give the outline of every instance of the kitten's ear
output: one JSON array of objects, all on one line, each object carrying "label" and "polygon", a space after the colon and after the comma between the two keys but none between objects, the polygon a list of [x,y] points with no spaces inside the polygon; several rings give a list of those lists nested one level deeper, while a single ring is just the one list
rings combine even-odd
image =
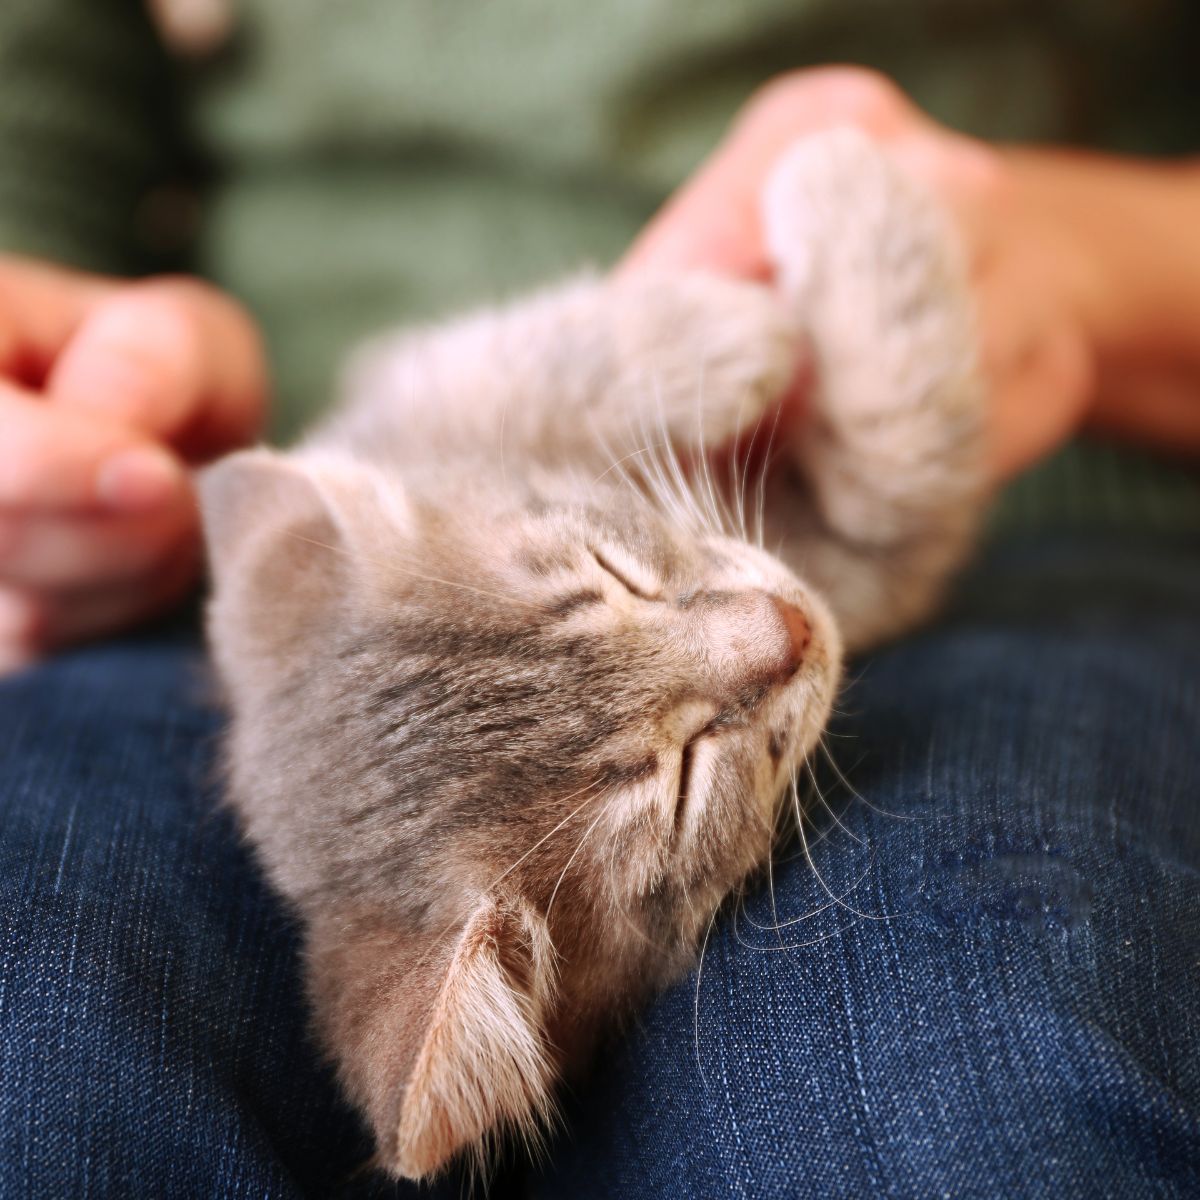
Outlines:
[{"label": "kitten's ear", "polygon": [[291,532],[341,548],[342,537],[317,474],[294,459],[261,447],[232,454],[200,473],[198,487],[210,564],[218,584],[226,572],[242,561],[250,547]]},{"label": "kitten's ear", "polygon": [[493,1133],[508,1130],[535,1137],[549,1113],[555,1064],[544,1026],[555,988],[554,954],[545,921],[522,901],[488,895],[479,903],[449,949],[435,953],[376,923],[314,932],[312,968],[319,1017],[351,1096],[368,1112],[376,1137],[380,1164],[394,1174],[417,1180],[434,1174],[462,1150],[480,1153]]},{"label": "kitten's ear", "polygon": [[385,559],[384,539],[404,540],[411,523],[396,487],[386,488],[367,466],[327,456],[284,455],[260,448],[231,455],[202,473],[199,483],[209,561],[214,587],[209,613],[211,641],[226,680],[261,678],[254,668],[298,662],[352,612],[378,574],[370,565]]},{"label": "kitten's ear", "polygon": [[383,554],[407,540],[414,527],[413,511],[400,481],[349,455],[332,452],[279,453],[264,447],[232,453],[199,474],[199,493],[209,554],[218,575],[225,565],[243,558],[249,548],[285,534],[297,534],[311,545],[358,555]]}]

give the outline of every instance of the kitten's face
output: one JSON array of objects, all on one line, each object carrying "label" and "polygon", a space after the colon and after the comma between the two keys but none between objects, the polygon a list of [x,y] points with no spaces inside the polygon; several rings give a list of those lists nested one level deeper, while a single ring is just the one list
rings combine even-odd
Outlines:
[{"label": "kitten's face", "polygon": [[743,542],[676,530],[652,512],[615,494],[607,507],[537,504],[506,513],[417,513],[371,618],[375,685],[361,700],[376,726],[378,748],[392,754],[393,778],[410,796],[403,809],[424,803],[424,838],[480,890],[501,877],[550,917],[558,953],[569,962],[578,947],[614,937],[645,951],[645,940],[668,951],[661,968],[669,974],[674,955],[688,953],[719,900],[769,853],[779,799],[826,721],[839,667],[838,637],[824,606],[777,561]]},{"label": "kitten's face", "polygon": [[[811,746],[827,716],[837,665],[836,633],[822,605],[777,562],[741,541],[677,531],[636,506],[606,512],[593,508],[554,510],[518,522],[505,579],[544,606],[536,635],[560,667],[551,682],[554,692],[575,711],[595,710],[605,734],[579,765],[599,790],[593,809],[602,845],[594,856],[609,865],[614,899],[634,904],[669,879],[672,888],[723,892],[766,853],[780,791]],[[608,668],[602,681],[586,681],[571,670],[578,654]]]},{"label": "kitten's face", "polygon": [[497,511],[464,488],[453,509],[421,506],[369,470],[247,453],[226,461],[205,483],[206,524],[217,582],[209,617],[212,645],[232,703],[231,793],[274,881],[307,918],[312,990],[326,1041],[336,1048],[348,1091],[367,1110],[383,1151],[404,1175],[424,1175],[497,1124],[527,1125],[547,1104],[555,1066],[585,1050],[599,1027],[684,969],[720,900],[769,854],[780,797],[825,723],[839,671],[839,642],[826,607],[773,558],[738,540],[682,530],[623,493],[592,495],[590,504],[537,502]]}]

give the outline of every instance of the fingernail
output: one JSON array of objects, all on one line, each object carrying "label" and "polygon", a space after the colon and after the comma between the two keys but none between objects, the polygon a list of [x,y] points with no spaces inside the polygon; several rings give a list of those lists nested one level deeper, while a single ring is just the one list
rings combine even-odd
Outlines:
[{"label": "fingernail", "polygon": [[142,447],[119,452],[102,464],[97,476],[96,489],[100,501],[109,507],[124,512],[148,511],[163,506],[178,493],[182,480],[182,471],[175,459],[165,451],[151,447]]}]

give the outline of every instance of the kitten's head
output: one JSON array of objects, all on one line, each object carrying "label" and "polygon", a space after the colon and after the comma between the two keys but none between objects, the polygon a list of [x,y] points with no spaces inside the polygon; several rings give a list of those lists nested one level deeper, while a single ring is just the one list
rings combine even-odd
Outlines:
[{"label": "kitten's head", "polygon": [[590,494],[586,502],[534,499],[508,505],[464,482],[452,512],[403,493],[371,469],[345,460],[286,458],[253,451],[225,461],[205,481],[206,524],[217,586],[210,616],[213,647],[234,708],[230,757],[234,796],[276,882],[308,918],[318,1012],[351,1091],[371,1116],[385,1165],[405,1175],[423,1176],[500,1125],[524,1127],[544,1109],[556,1070],[588,1046],[598,1027],[683,969],[722,898],[768,856],[781,796],[827,719],[839,668],[838,636],[822,603],[776,560],[741,540],[679,528],[626,490]]}]

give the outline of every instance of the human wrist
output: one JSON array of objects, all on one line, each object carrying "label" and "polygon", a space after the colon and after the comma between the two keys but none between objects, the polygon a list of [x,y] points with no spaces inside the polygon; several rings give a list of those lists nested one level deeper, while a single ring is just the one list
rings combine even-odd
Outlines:
[{"label": "human wrist", "polygon": [[1024,205],[1055,253],[1054,267],[1067,304],[1078,316],[1099,362],[1128,366],[1140,362],[1159,362],[1195,352],[1200,246],[1181,235],[1192,228],[1200,189],[1200,168],[1196,163],[1117,159],[1075,151],[1016,149],[1002,152]]}]

